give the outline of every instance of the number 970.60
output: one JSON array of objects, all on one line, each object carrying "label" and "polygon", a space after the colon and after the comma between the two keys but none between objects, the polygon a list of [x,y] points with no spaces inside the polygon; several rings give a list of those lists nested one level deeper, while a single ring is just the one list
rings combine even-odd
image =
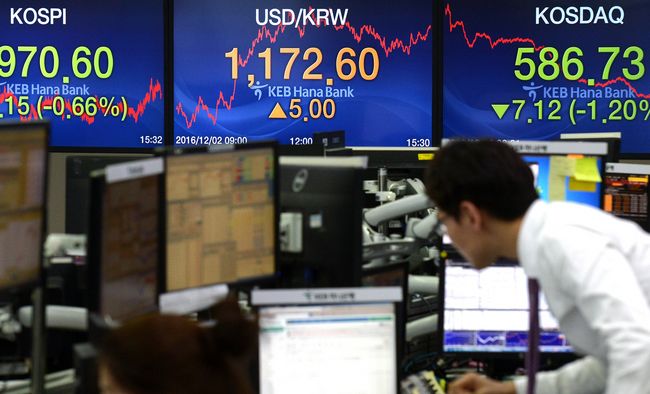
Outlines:
[{"label": "number 970.60", "polygon": [[[25,78],[30,75],[30,70],[37,68],[41,75],[46,78],[56,78],[60,68],[60,58],[57,48],[50,46],[45,46],[41,48],[34,46],[20,46],[16,48],[4,44],[0,49],[0,77],[7,78],[14,76],[14,73],[19,72],[21,77]],[[92,74],[101,79],[107,79],[112,75],[114,64],[113,55],[110,48],[103,46],[98,47],[94,52],[86,46],[79,46],[74,50],[71,60],[71,67],[74,77],[81,79],[87,78]]]}]

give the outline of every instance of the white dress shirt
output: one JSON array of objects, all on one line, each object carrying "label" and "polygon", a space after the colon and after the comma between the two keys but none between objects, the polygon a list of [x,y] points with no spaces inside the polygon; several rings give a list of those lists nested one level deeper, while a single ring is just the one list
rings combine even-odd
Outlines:
[{"label": "white dress shirt", "polygon": [[[650,235],[633,222],[622,220],[592,207],[568,202],[544,202],[538,199],[525,214],[518,237],[517,251],[520,263],[528,276],[537,279],[551,311],[558,321],[560,328],[576,351],[588,356],[554,371],[537,373],[536,394],[580,394],[584,393],[629,394],[650,393]],[[517,394],[525,393],[526,379],[515,380]]]}]

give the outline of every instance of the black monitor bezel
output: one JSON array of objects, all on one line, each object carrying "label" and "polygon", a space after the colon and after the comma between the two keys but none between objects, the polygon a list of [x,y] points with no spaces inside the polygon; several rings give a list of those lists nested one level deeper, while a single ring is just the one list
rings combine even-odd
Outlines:
[{"label": "black monitor bezel", "polygon": [[21,283],[8,286],[4,288],[0,288],[0,297],[4,298],[13,299],[21,294],[39,287],[44,287],[45,280],[44,244],[46,239],[47,223],[48,180],[49,176],[48,154],[51,135],[50,123],[46,121],[39,121],[23,122],[11,120],[0,122],[0,133],[9,132],[13,132],[17,129],[42,129],[45,133],[44,137],[45,139],[43,149],[43,161],[44,165],[43,174],[41,218],[41,237],[38,247],[39,251],[38,256],[39,263],[37,276]]},{"label": "black monitor bezel", "polygon": [[[156,150],[157,156],[164,156],[164,167],[160,201],[162,207],[160,211],[162,216],[160,222],[159,242],[160,248],[159,253],[161,260],[159,265],[160,269],[158,275],[158,296],[169,293],[180,292],[190,289],[204,288],[222,284],[237,288],[247,288],[259,285],[267,285],[276,283],[278,271],[279,245],[279,232],[277,224],[279,220],[279,169],[278,144],[274,141],[257,141],[243,144],[190,147],[177,147],[171,146]],[[217,154],[241,150],[258,149],[272,149],[273,155],[273,172],[274,224],[274,261],[273,274],[244,278],[240,278],[234,281],[221,282],[170,291],[167,287],[167,200],[166,196],[168,157],[180,155],[205,154]]]}]

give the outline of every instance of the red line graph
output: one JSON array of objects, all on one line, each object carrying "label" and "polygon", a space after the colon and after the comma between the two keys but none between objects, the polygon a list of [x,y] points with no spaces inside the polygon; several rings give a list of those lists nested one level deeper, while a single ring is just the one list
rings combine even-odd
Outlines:
[{"label": "red line graph", "polygon": [[[424,32],[410,33],[408,43],[396,38],[389,40],[383,36],[371,25],[363,25],[357,28],[347,22],[343,25],[336,25],[332,26],[336,31],[347,30],[358,44],[367,36],[377,41],[387,58],[395,51],[400,51],[406,55],[410,55],[412,47],[430,38],[432,26],[428,24]],[[188,117],[180,100],[175,107],[177,113],[184,119],[186,127],[190,128],[195,124],[198,115],[202,110],[215,126],[216,125],[220,106],[230,111],[235,98],[236,82],[234,80],[232,93],[228,95],[220,90],[213,110],[206,104],[204,98],[199,95],[196,107]],[[246,67],[250,59],[255,53],[255,48],[266,39],[274,45],[280,35],[285,33],[287,26],[281,25],[273,29],[262,26],[252,40],[245,56],[239,56],[238,63],[241,67]],[[303,38],[306,32],[306,27],[298,27],[294,29],[297,30],[300,38]],[[331,27],[324,24],[315,26],[316,28]]]},{"label": "red line graph", "polygon": [[[360,43],[365,35],[367,35],[379,42],[380,46],[387,57],[397,49],[401,49],[404,54],[410,54],[412,47],[422,41],[426,41],[431,32],[432,26],[428,25],[424,33],[418,31],[415,36],[411,33],[409,38],[409,42],[405,43],[401,40],[397,38],[394,39],[387,44],[387,39],[380,34],[372,25],[363,25],[357,29],[348,22],[343,25],[339,25],[331,26],[337,31],[348,30],[356,42]],[[238,62],[240,66],[245,67],[250,59],[254,54],[256,46],[261,43],[264,39],[268,39],[270,43],[276,43],[279,35],[285,33],[287,26],[281,25],[272,30],[268,29],[267,26],[262,26],[258,31],[257,35],[252,41],[245,58],[239,57]],[[297,29],[300,39],[304,37],[306,30],[306,26],[302,27],[298,26]],[[329,25],[318,25],[314,28],[321,28]]]},{"label": "red line graph", "polygon": [[[159,99],[163,99],[162,87],[159,81],[150,79],[149,89],[141,100],[134,106],[128,106],[127,111],[127,116],[137,123],[149,104]],[[100,115],[90,116],[85,113],[78,117],[84,122],[90,125],[94,123],[97,116],[103,117],[111,109],[107,106],[98,105]],[[0,94],[0,104],[9,99],[13,100],[14,111],[17,111],[20,98],[6,88]],[[30,109],[28,114],[19,118],[23,121],[35,120],[39,118],[39,111],[35,104],[30,104]],[[42,99],[41,104],[41,113],[52,114],[51,110],[44,110],[44,107],[52,108],[55,96],[47,96]],[[66,120],[68,115],[74,115],[71,100],[65,98],[64,103],[64,111],[60,118],[62,120]],[[118,107],[121,113],[123,113],[124,107],[121,101],[110,107]],[[98,96],[94,96],[97,100],[99,102]],[[107,117],[111,117],[109,113]]]},{"label": "red line graph", "polygon": [[[469,48],[473,48],[479,38],[486,40],[493,50],[498,45],[526,43],[530,44],[538,51],[545,47],[542,45],[537,45],[532,38],[522,37],[516,37],[508,38],[500,37],[493,39],[488,33],[482,32],[475,33],[473,39],[470,39],[466,29],[465,24],[462,20],[453,20],[452,12],[450,4],[447,4],[444,11],[449,21],[449,32],[453,32],[457,28],[461,29],[465,40]],[[637,97],[648,99],[650,98],[650,94],[639,93],[625,77],[619,77],[602,82],[594,83],[593,87],[603,88],[618,83],[622,83],[635,93]],[[582,78],[577,80],[577,82],[588,85],[588,79]]]},{"label": "red line graph", "polygon": [[215,106],[214,115],[210,110],[210,109],[201,96],[199,96],[198,103],[195,109],[189,118],[183,109],[181,101],[176,105],[176,112],[184,117],[187,127],[190,128],[196,121],[197,117],[201,110],[204,111],[214,125],[216,125],[218,117],[219,107],[222,106],[229,110],[231,109],[235,96],[237,82],[236,79],[233,83],[233,88],[232,93],[227,100],[222,91],[220,91]]},{"label": "red line graph", "polygon": [[138,102],[135,106],[130,106],[128,109],[127,115],[132,118],[133,118],[135,122],[138,122],[139,118],[143,115],[148,104],[157,100],[158,99],[163,99],[162,87],[159,81],[154,82],[151,78],[148,92],[145,95],[143,99]]},{"label": "red line graph", "polygon": [[473,48],[479,38],[487,40],[492,49],[498,45],[520,43],[527,43],[532,45],[536,51],[542,50],[543,46],[538,46],[531,38],[521,37],[517,37],[507,38],[501,37],[494,39],[488,34],[483,32],[479,32],[475,33],[473,38],[471,41],[470,39],[463,21],[459,20],[457,21],[453,21],[452,13],[450,5],[447,4],[444,11],[449,20],[449,31],[452,32],[457,28],[461,28],[468,47]]},{"label": "red line graph", "polygon": [[[626,85],[629,89],[633,91],[636,96],[640,98],[648,99],[650,98],[650,94],[644,94],[637,91],[628,80],[623,77],[619,77],[603,82],[594,83],[593,87],[603,88],[620,82]],[[588,79],[582,78],[577,81],[584,84],[588,84]]]}]

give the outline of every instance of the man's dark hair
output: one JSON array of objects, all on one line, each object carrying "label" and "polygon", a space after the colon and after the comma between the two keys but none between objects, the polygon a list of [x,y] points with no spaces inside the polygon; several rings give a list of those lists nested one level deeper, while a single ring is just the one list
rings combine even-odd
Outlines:
[{"label": "man's dark hair", "polygon": [[426,174],[426,186],[428,195],[440,209],[458,219],[460,214],[459,205],[461,201],[469,201],[496,218],[503,220],[513,220],[522,216],[538,196],[535,189],[533,175],[529,167],[512,147],[505,143],[493,140],[481,140],[477,141],[454,141],[441,148],[436,154]]}]

